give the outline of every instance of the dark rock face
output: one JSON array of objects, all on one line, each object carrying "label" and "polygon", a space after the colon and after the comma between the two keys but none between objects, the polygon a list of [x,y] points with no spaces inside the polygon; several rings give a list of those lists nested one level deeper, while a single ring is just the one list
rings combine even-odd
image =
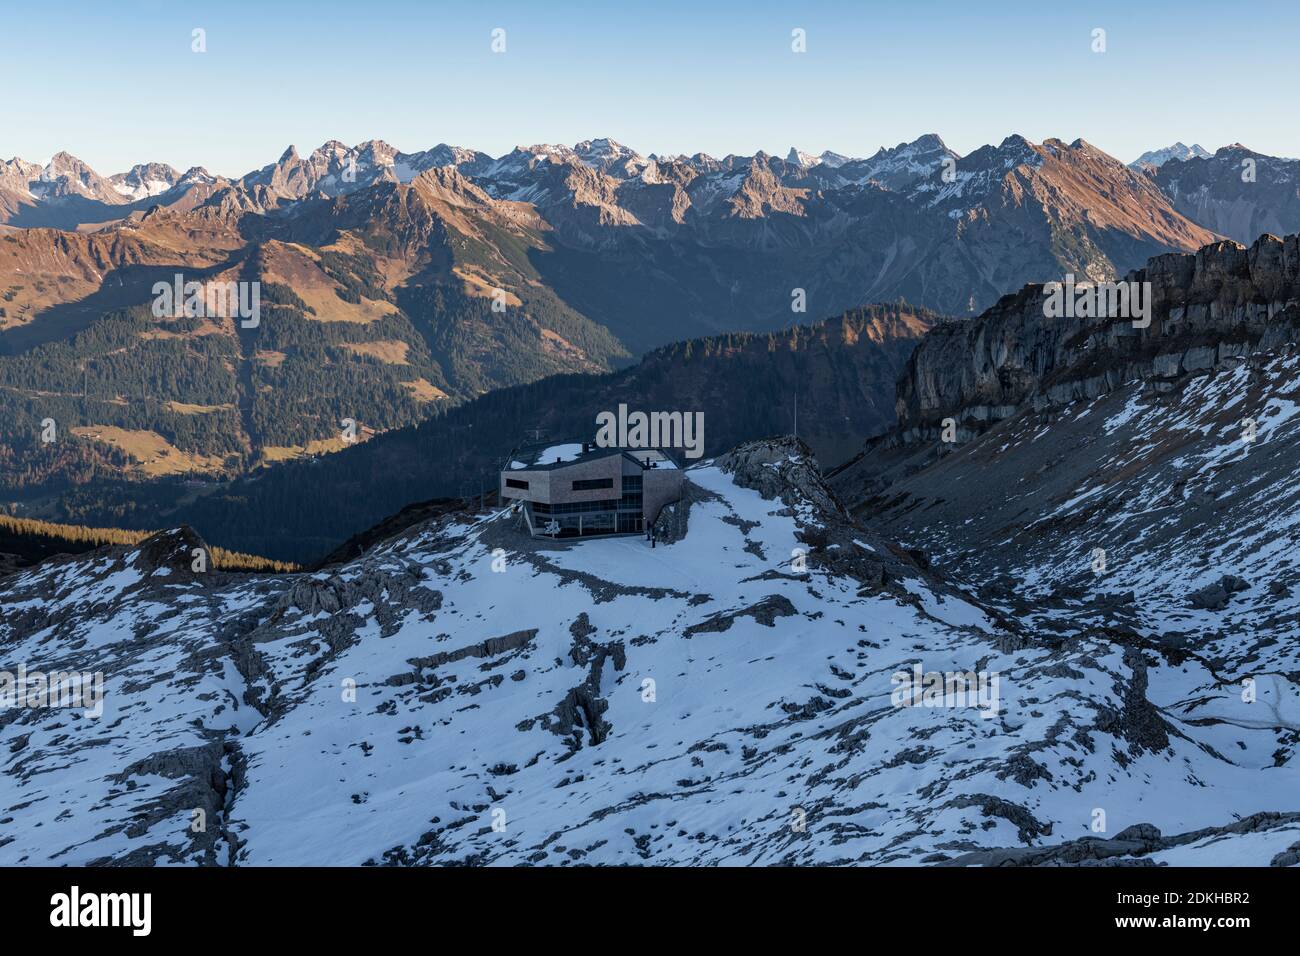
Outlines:
[{"label": "dark rock face", "polygon": [[684,629],[683,636],[689,638],[701,633],[720,633],[729,630],[737,618],[747,616],[752,618],[758,623],[768,627],[774,626],[775,618],[794,616],[797,611],[788,599],[780,595],[774,595],[741,610],[720,613],[699,624]]},{"label": "dark rock face", "polygon": [[977,432],[1011,415],[1027,402],[1039,409],[1095,397],[1135,378],[1175,381],[1185,374],[1243,361],[1252,352],[1300,340],[1300,234],[1281,239],[1265,234],[1248,248],[1227,240],[1206,246],[1194,254],[1166,254],[1151,259],[1145,268],[1129,273],[1126,281],[1151,282],[1151,320],[1148,328],[1136,328],[1130,318],[1046,317],[1044,307],[1048,293],[1043,285],[1029,285],[1000,301],[978,318],[944,324],[930,331],[913,353],[897,389],[898,432],[889,438],[893,443],[937,438],[941,421],[952,416],[963,430]]},{"label": "dark rock face", "polygon": [[185,575],[194,574],[195,560],[201,560],[203,568],[211,568],[212,560],[207,545],[197,533],[186,524],[178,528],[161,531],[142,542],[139,547],[139,555],[134,565],[143,573],[165,570]]},{"label": "dark rock face", "polygon": [[1189,605],[1194,608],[1218,611],[1226,608],[1232,595],[1249,589],[1249,584],[1241,578],[1233,575],[1225,575],[1219,581],[1198,590],[1189,595]]},{"label": "dark rock face", "polygon": [[[1125,648],[1124,660],[1131,674],[1116,687],[1123,707],[1119,711],[1103,707],[1098,715],[1097,729],[1128,742],[1130,755],[1167,750],[1169,743],[1169,726],[1147,696],[1148,684],[1148,662],[1142,653],[1132,648]],[[1117,760],[1124,761],[1117,754]]]},{"label": "dark rock face", "polygon": [[568,740],[574,751],[582,748],[586,730],[588,746],[598,746],[608,738],[613,726],[604,716],[610,704],[601,693],[601,685],[607,663],[612,665],[613,671],[622,672],[626,666],[626,648],[621,640],[599,643],[591,639],[597,631],[584,611],[569,627],[573,642],[570,651],[570,658],[575,666],[588,669],[585,678],[568,692],[550,714],[541,718],[544,725],[559,736]]}]

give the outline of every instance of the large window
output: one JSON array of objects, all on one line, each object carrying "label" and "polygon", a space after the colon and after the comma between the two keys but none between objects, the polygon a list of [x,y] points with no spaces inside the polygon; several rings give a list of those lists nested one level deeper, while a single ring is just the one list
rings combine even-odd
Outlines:
[{"label": "large window", "polygon": [[529,482],[525,480],[506,478],[506,486],[509,488],[524,490],[529,490]]},{"label": "large window", "polygon": [[612,489],[613,485],[613,478],[604,478],[602,479],[592,479],[576,480],[572,482],[572,490],[577,491]]},{"label": "large window", "polygon": [[581,534],[603,534],[614,533],[616,529],[615,516],[611,511],[589,515],[583,515],[581,521]]},{"label": "large window", "polygon": [[548,504],[540,502],[533,503],[532,507],[536,513],[549,515],[589,513],[614,510],[616,502],[610,499],[587,502],[580,502],[557,504]]},{"label": "large window", "polygon": [[533,525],[537,532],[544,535],[562,538],[611,534],[621,531],[637,531],[640,527],[633,527],[622,519],[617,519],[612,512],[569,515],[534,515]]},{"label": "large window", "polygon": [[639,475],[623,475],[622,480],[622,494],[617,507],[620,512],[634,511],[639,513],[643,506],[643,477]]}]

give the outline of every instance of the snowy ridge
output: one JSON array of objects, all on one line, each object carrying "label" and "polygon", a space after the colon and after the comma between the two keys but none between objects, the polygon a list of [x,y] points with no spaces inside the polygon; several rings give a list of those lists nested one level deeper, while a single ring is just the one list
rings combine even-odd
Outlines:
[{"label": "snowy ridge", "polygon": [[[1067,648],[1035,641],[1032,633],[956,592],[876,533],[851,523],[792,441],[754,443],[689,471],[690,496],[660,521],[668,543],[651,550],[639,537],[552,544],[520,536],[510,514],[445,518],[417,527],[345,566],[288,578],[192,573],[184,561],[194,543],[177,532],[141,547],[49,564],[1,582],[0,643],[9,662],[105,671],[104,716],[18,708],[4,724],[0,801],[10,817],[0,850],[4,863],[148,862],[229,864],[938,863],[1012,847],[1041,848],[1089,834],[1094,806],[1106,807],[1113,830],[1149,822],[1168,834],[1230,824],[1229,814],[1276,810],[1296,793],[1294,772],[1263,773],[1273,732],[1251,731],[1244,754],[1230,749],[1221,732],[1173,730],[1177,715],[1153,716],[1143,691],[1178,697],[1205,681],[1195,674],[1179,686],[1120,646],[1097,637]],[[894,675],[918,665],[925,671],[999,674],[996,706],[896,706]],[[1239,835],[1256,862],[1300,837],[1286,821]],[[1231,836],[1178,847],[1181,862],[1214,860]],[[191,831],[195,808],[206,811],[206,832]]]}]

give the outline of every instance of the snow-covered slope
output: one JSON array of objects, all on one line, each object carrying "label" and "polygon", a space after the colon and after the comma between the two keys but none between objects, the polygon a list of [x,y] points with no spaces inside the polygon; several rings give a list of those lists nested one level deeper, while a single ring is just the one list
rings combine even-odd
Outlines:
[{"label": "snow-covered slope", "polygon": [[[1191,695],[1216,696],[1199,662],[1153,666],[1131,647],[1098,634],[1063,643],[967,598],[874,532],[851,522],[792,440],[753,443],[689,471],[688,499],[659,520],[665,543],[653,548],[638,537],[557,544],[523,537],[512,514],[450,516],[416,527],[350,563],[310,575],[265,577],[190,571],[195,538],[183,531],[0,580],[0,642],[8,667],[105,672],[103,715],[16,707],[1,717],[0,863],[433,864],[707,864],[984,862],[1022,851],[1135,858],[1164,853],[1171,863],[1267,862],[1300,838],[1294,818],[1270,816],[1226,834],[1217,829],[1246,814],[1295,808],[1296,772],[1276,763],[1277,730],[1195,726],[1193,718],[1233,706],[1226,695],[1191,712],[1170,705]],[[900,677],[917,666],[924,672],[977,672],[987,693],[937,706],[900,706]],[[1094,831],[1097,808],[1105,809],[1107,830]]]},{"label": "snow-covered slope", "polygon": [[[1272,329],[1275,347],[1251,353],[1241,340],[1221,344],[1222,361],[1197,363],[1212,347],[1156,358],[1156,373],[1065,404],[1025,403],[1018,412],[918,468],[916,459],[891,465],[895,474],[858,505],[886,532],[928,555],[936,568],[963,582],[1001,614],[1018,620],[1037,646],[1055,648],[1062,674],[1114,679],[1124,705],[1101,725],[1119,726],[1135,748],[1115,750],[1096,780],[1072,778],[1114,820],[1114,806],[1138,803],[1163,834],[1184,833],[1185,841],[1152,843],[1143,857],[1157,862],[1217,864],[1300,862],[1300,616],[1300,485],[1296,447],[1300,437],[1300,355],[1282,339],[1282,319]],[[1067,695],[1091,692],[1067,679],[1041,702],[1055,710]],[[1036,755],[1055,787],[1072,777]],[[1064,713],[1057,741],[1076,733],[1076,718]],[[891,454],[919,455],[923,443]],[[1015,852],[1014,860],[1030,863],[1035,854]],[[1069,849],[1056,848],[1054,860],[1069,859]],[[1109,796],[1093,786],[1109,779]]]}]

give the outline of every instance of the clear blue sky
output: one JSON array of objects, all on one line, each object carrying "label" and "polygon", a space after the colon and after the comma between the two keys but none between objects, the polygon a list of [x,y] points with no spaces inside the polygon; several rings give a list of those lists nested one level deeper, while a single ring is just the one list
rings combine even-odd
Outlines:
[{"label": "clear blue sky", "polygon": [[[1015,131],[1035,140],[1083,138],[1128,162],[1143,150],[1180,140],[1213,149],[1236,140],[1267,154],[1300,156],[1295,57],[1300,45],[1300,3],[1122,2],[783,2],[705,0],[607,3],[534,0],[523,3],[245,0],[206,3],[141,0],[86,2],[11,5],[0,18],[0,156],[40,161],[65,148],[107,175],[151,159],[235,176],[274,160],[292,142],[304,153],[332,137],[351,143],[378,137],[410,152],[446,141],[499,155],[517,144],[611,136],[645,153],[832,150],[858,156],[933,131],[962,154]],[[792,54],[789,35],[796,26],[807,31],[807,54]],[[207,53],[191,53],[191,29],[206,29]],[[507,53],[490,52],[490,31],[505,28]],[[1107,30],[1107,53],[1091,53],[1091,30]]]}]

